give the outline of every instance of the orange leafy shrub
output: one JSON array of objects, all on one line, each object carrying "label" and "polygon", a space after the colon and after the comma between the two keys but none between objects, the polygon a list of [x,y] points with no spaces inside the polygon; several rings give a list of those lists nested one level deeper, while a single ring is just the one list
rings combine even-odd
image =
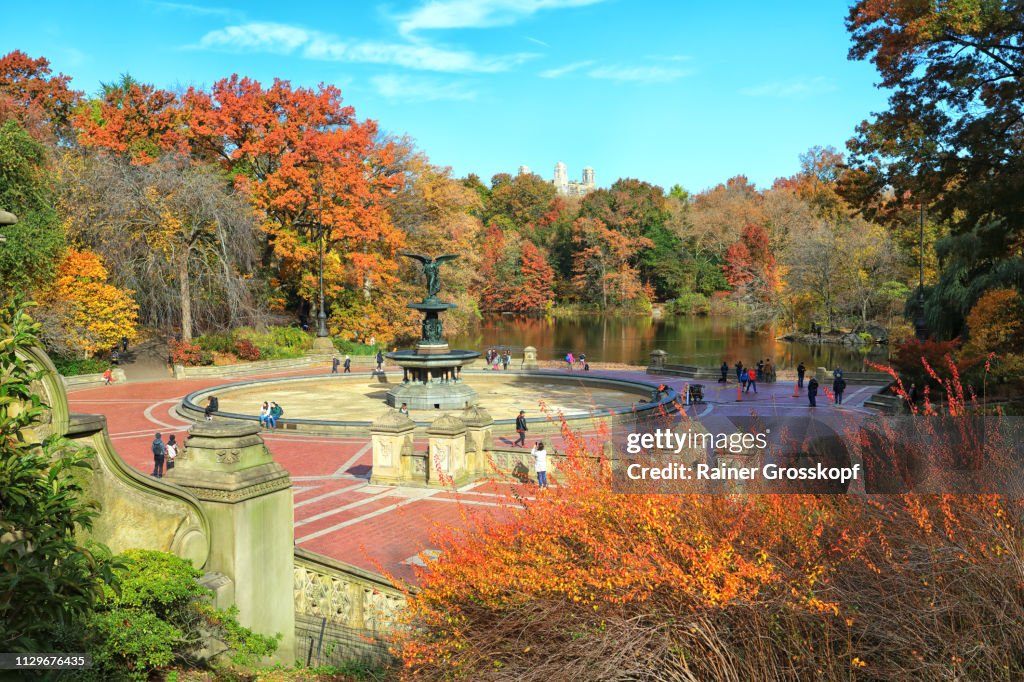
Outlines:
[{"label": "orange leafy shrub", "polygon": [[627,495],[612,490],[609,463],[589,452],[582,438],[568,434],[567,459],[549,475],[558,485],[539,495],[532,486],[512,485],[501,514],[464,511],[464,529],[441,531],[435,541],[442,554],[420,573],[420,590],[408,596],[407,627],[396,643],[406,677],[418,679],[587,680],[612,679],[714,680],[825,680],[1020,679],[1024,672],[1021,511],[1020,502],[991,496]]}]

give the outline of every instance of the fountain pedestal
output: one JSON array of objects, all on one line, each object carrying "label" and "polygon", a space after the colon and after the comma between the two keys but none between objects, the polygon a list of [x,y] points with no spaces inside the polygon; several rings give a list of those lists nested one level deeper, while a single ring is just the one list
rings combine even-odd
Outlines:
[{"label": "fountain pedestal", "polygon": [[410,410],[432,410],[462,409],[476,402],[476,391],[462,382],[461,373],[462,367],[480,356],[480,352],[461,350],[451,350],[444,338],[440,313],[457,306],[453,304],[443,303],[432,296],[419,303],[408,304],[409,308],[421,311],[424,315],[421,325],[421,339],[415,349],[387,353],[386,357],[403,368],[403,382],[388,392],[386,400],[391,407],[400,407],[404,402]]}]

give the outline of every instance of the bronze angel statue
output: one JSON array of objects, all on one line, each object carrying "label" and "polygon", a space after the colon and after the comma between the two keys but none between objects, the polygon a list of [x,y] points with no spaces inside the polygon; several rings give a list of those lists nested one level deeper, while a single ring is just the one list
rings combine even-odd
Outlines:
[{"label": "bronze angel statue", "polygon": [[417,260],[421,263],[423,272],[427,281],[427,298],[433,298],[439,293],[441,286],[439,272],[439,268],[442,263],[446,261],[453,260],[459,257],[457,254],[448,254],[435,257],[412,253],[408,253],[402,252],[400,255]]}]

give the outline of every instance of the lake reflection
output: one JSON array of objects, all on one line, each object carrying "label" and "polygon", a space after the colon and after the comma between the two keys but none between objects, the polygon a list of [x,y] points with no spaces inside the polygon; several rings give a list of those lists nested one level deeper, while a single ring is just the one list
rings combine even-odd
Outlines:
[{"label": "lake reflection", "polygon": [[589,360],[646,365],[652,350],[661,349],[669,354],[669,362],[711,367],[720,365],[724,358],[731,367],[739,358],[748,366],[760,358],[771,358],[778,368],[793,367],[802,360],[809,367],[842,367],[852,370],[861,369],[866,358],[883,363],[887,357],[887,347],[873,347],[871,356],[846,346],[778,342],[774,327],[748,328],[738,319],[730,317],[668,317],[657,319],[648,317],[588,316],[554,318],[502,315],[487,315],[471,333],[448,339],[451,347],[477,350],[507,346],[517,351],[528,345],[536,346],[539,359],[561,359],[569,350],[576,354],[585,352]]}]

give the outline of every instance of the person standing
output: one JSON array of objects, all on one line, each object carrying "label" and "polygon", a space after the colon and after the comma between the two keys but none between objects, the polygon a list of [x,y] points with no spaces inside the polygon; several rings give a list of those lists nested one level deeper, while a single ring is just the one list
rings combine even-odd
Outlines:
[{"label": "person standing", "polygon": [[570,350],[565,357],[565,361],[567,365],[568,370],[571,372],[573,369],[574,358],[572,353]]},{"label": "person standing", "polygon": [[755,369],[749,369],[747,379],[747,384],[745,392],[749,392],[752,387],[756,395],[757,393],[757,373]]},{"label": "person standing", "polygon": [[166,469],[169,470],[174,468],[175,464],[175,459],[177,455],[177,450],[176,435],[171,434],[166,445]]},{"label": "person standing", "polygon": [[151,447],[154,459],[154,469],[152,475],[154,477],[162,477],[165,457],[166,453],[166,447],[162,440],[161,433],[157,432],[152,443]]},{"label": "person standing", "polygon": [[756,364],[756,381],[762,381],[764,377],[764,361],[761,359],[759,359]]},{"label": "person standing", "polygon": [[350,356],[346,355],[343,365],[343,369],[344,373],[351,373],[351,360]]},{"label": "person standing", "polygon": [[332,367],[331,374],[337,374],[339,367],[341,363],[337,356],[332,359]]},{"label": "person standing", "polygon": [[806,367],[802,361],[797,365],[798,384],[798,388],[803,388],[803,384],[806,371]]},{"label": "person standing", "polygon": [[745,375],[742,361],[738,360],[735,365],[735,370],[738,383],[744,383],[744,379],[743,379]]},{"label": "person standing", "polygon": [[911,383],[907,396],[908,403],[908,407],[911,412],[915,409],[916,404],[918,400],[918,391],[915,383]]},{"label": "person standing", "polygon": [[720,369],[721,373],[721,377],[718,383],[723,383],[723,384],[727,383],[727,377],[729,369],[727,363],[724,358]]},{"label": "person standing", "polygon": [[534,466],[537,477],[539,489],[545,489],[548,487],[546,474],[547,470],[547,454],[542,442],[538,441],[532,449],[532,454],[534,458]]},{"label": "person standing", "polygon": [[841,405],[842,403],[843,392],[845,391],[846,383],[841,373],[834,379],[833,386],[833,390],[835,397],[835,405]]},{"label": "person standing", "polygon": [[121,339],[121,345],[123,354],[128,352],[129,342],[127,335],[123,335]]},{"label": "person standing", "polygon": [[377,372],[382,372],[384,360],[383,352],[379,349],[376,355]]},{"label": "person standing", "polygon": [[812,376],[807,385],[807,394],[809,401],[809,407],[816,407],[816,397],[819,385],[816,377]]},{"label": "person standing", "polygon": [[401,405],[399,409],[399,413],[404,415],[408,415],[409,414],[409,410],[407,405],[404,401]]},{"label": "person standing", "polygon": [[581,353],[578,359],[578,363],[581,369],[585,368],[587,366],[586,355],[585,353]]},{"label": "person standing", "polygon": [[502,357],[503,371],[507,371],[511,362],[511,355],[510,351],[506,349]]},{"label": "person standing", "polygon": [[111,385],[113,378],[112,372],[112,368],[108,367],[103,374],[104,385]]},{"label": "person standing", "polygon": [[525,447],[525,441],[526,433],[528,430],[527,424],[525,416],[525,411],[521,410],[516,418],[515,427],[519,435],[517,439],[514,443],[514,446],[521,447]]}]

